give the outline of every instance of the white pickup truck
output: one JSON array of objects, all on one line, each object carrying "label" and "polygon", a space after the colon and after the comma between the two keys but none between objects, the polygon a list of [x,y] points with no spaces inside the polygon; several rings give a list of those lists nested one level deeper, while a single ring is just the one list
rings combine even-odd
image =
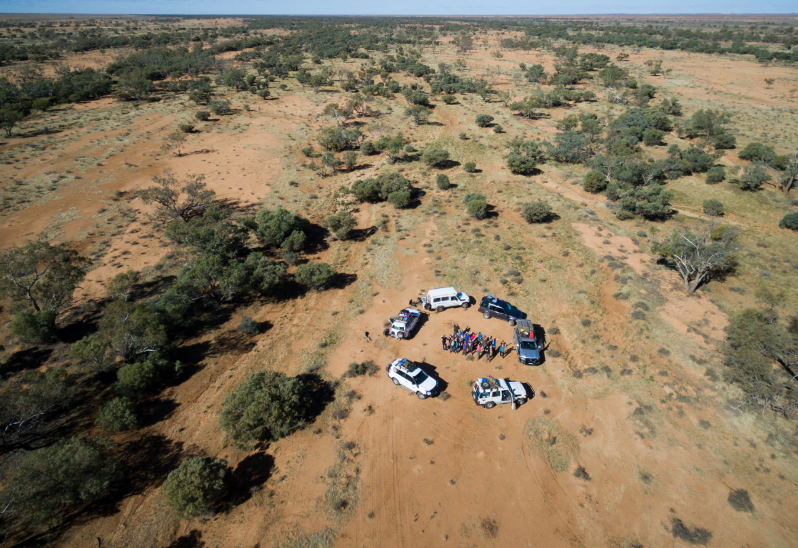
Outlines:
[{"label": "white pickup truck", "polygon": [[418,326],[421,314],[419,310],[412,308],[405,308],[396,315],[389,318],[391,324],[390,328],[386,327],[384,331],[384,336],[391,336],[398,339],[404,339],[409,337],[414,329]]},{"label": "white pickup truck", "polygon": [[521,382],[511,381],[508,379],[495,379],[490,376],[486,378],[479,378],[474,384],[472,390],[472,397],[477,405],[490,409],[499,404],[515,403],[515,405],[522,405],[527,401],[528,395],[525,387]]},{"label": "white pickup truck", "polygon": [[442,312],[445,308],[460,307],[468,309],[470,306],[470,297],[466,293],[458,292],[452,287],[430,289],[425,296],[424,294],[420,299],[423,308],[428,311],[434,309],[438,312]]}]

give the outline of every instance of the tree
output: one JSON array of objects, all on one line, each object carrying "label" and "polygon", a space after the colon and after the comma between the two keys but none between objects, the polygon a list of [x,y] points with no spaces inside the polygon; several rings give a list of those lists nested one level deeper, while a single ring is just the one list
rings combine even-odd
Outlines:
[{"label": "tree", "polygon": [[[650,220],[667,218],[672,212],[670,202],[673,198],[673,193],[665,190],[663,186],[653,183],[637,187],[623,188],[619,191],[617,201],[619,208],[615,215],[622,220],[626,220],[638,215]],[[609,185],[607,191],[609,197]]]},{"label": "tree", "polygon": [[436,181],[436,186],[441,190],[446,190],[451,187],[451,183],[447,175],[443,174],[438,174]]},{"label": "tree", "polygon": [[507,165],[510,171],[515,174],[526,175],[532,175],[535,171],[538,163],[532,158],[513,152],[508,155],[507,160]]},{"label": "tree", "polygon": [[432,148],[426,150],[422,156],[422,161],[432,167],[444,168],[450,163],[450,156],[449,152],[443,149]]},{"label": "tree", "polygon": [[74,250],[62,245],[52,245],[44,240],[28,241],[23,247],[13,246],[0,255],[0,295],[13,301],[31,306],[35,312],[46,311],[57,312],[68,303],[74,291],[85,276],[85,259]]},{"label": "tree", "polygon": [[36,430],[50,414],[66,407],[71,403],[75,392],[73,384],[63,368],[49,368],[45,372],[31,371],[24,374],[20,382],[7,381],[0,404],[0,443],[6,444]]},{"label": "tree", "polygon": [[405,109],[405,115],[411,119],[415,125],[427,124],[431,110],[427,107],[423,105],[411,105]]},{"label": "tree", "polygon": [[756,166],[752,167],[748,166],[744,166],[742,174],[732,182],[736,183],[742,190],[751,191],[760,190],[765,183],[771,179],[770,175],[760,166]]},{"label": "tree", "polygon": [[405,145],[405,141],[401,132],[394,136],[386,135],[381,136],[379,140],[374,145],[375,149],[382,151],[386,151],[390,159],[395,160],[401,156]]},{"label": "tree", "polygon": [[408,190],[399,190],[388,194],[387,201],[392,204],[395,208],[399,209],[403,209],[409,207],[412,202],[412,193]]},{"label": "tree", "polygon": [[313,289],[320,290],[326,289],[333,283],[336,273],[327,263],[305,263],[297,267],[295,274],[295,280],[300,284],[309,286]]},{"label": "tree", "polygon": [[527,223],[543,223],[547,222],[552,218],[553,214],[551,206],[545,201],[540,201],[528,203],[523,205],[521,215]]},{"label": "tree", "polygon": [[136,304],[117,300],[108,304],[104,309],[98,327],[98,335],[108,342],[113,350],[126,360],[135,360],[139,356],[152,353],[167,347],[168,339],[161,317],[149,303]]},{"label": "tree", "polygon": [[722,166],[716,166],[709,169],[706,173],[706,180],[705,178],[707,184],[716,184],[722,182],[725,178],[725,168]]},{"label": "tree", "polygon": [[178,131],[169,134],[165,138],[161,149],[164,151],[174,150],[177,156],[180,157],[181,155],[182,148],[187,140],[187,135],[183,132]]},{"label": "tree", "polygon": [[345,240],[349,238],[351,232],[357,224],[356,218],[348,211],[342,211],[329,216],[322,221],[321,225],[329,230],[337,240]]},{"label": "tree", "polygon": [[477,219],[484,219],[487,215],[487,203],[482,200],[471,200],[466,205],[466,210],[469,215]]},{"label": "tree", "polygon": [[708,199],[703,202],[703,209],[704,213],[710,216],[715,217],[719,217],[724,215],[724,206],[719,200],[715,199]]},{"label": "tree", "polygon": [[248,254],[245,265],[249,273],[249,284],[250,288],[257,290],[261,293],[267,295],[274,294],[282,287],[286,280],[286,266],[283,262],[274,261],[258,252]]},{"label": "tree", "polygon": [[177,513],[180,518],[191,519],[207,515],[214,504],[225,493],[225,482],[228,472],[227,461],[218,458],[204,457],[195,457],[182,462],[177,469],[170,472],[163,486],[163,491],[167,506]]},{"label": "tree", "polygon": [[222,428],[238,447],[250,448],[266,439],[275,440],[288,435],[305,424],[312,402],[307,385],[299,377],[287,377],[284,373],[264,370],[247,376],[243,383],[223,400],[220,420]]},{"label": "tree", "polygon": [[16,110],[12,110],[11,108],[6,106],[7,107],[0,108],[0,126],[9,138],[12,134],[13,129],[25,116],[20,112]]},{"label": "tree", "polygon": [[[704,136],[706,144],[714,145],[726,135],[726,127],[731,121],[731,117],[726,113],[710,110],[700,110],[692,116],[688,130],[691,135],[698,136]],[[721,148],[732,148],[723,145]]]},{"label": "tree", "polygon": [[[166,238],[179,245],[187,247],[197,254],[204,253],[218,255],[228,260],[237,256],[243,247],[248,231],[245,227],[235,224],[229,220],[228,214],[217,206],[211,205],[202,216],[197,216],[186,222],[175,220],[168,222],[165,227],[164,234]],[[110,286],[116,282],[112,281],[109,285],[109,291],[113,291]]]},{"label": "tree", "polygon": [[737,230],[732,227],[711,223],[689,227],[683,227],[674,229],[669,239],[657,243],[652,247],[652,251],[659,256],[668,264],[676,268],[682,277],[687,291],[692,293],[714,273],[726,270],[734,265],[734,255],[737,249]]},{"label": "tree", "polygon": [[102,370],[108,365],[111,360],[109,355],[110,345],[108,341],[103,339],[94,333],[77,341],[70,346],[69,355],[77,364],[88,364],[93,368],[97,370]]},{"label": "tree", "polygon": [[137,426],[138,420],[135,410],[135,404],[129,399],[122,397],[115,397],[104,405],[99,411],[96,419],[95,424],[108,431],[116,432],[130,430]]},{"label": "tree", "polygon": [[546,150],[547,154],[557,161],[563,163],[581,163],[588,159],[591,155],[590,141],[588,137],[580,133],[569,130],[555,136],[555,141],[554,145],[546,141],[543,144]]},{"label": "tree", "polygon": [[357,154],[353,151],[348,151],[343,154],[342,159],[345,166],[347,170],[352,171],[357,164]]},{"label": "tree", "polygon": [[310,226],[310,220],[290,212],[283,208],[279,208],[274,211],[263,209],[259,210],[256,215],[257,226],[256,233],[261,240],[268,246],[289,246],[291,251],[301,250],[304,246],[305,232]]},{"label": "tree", "polygon": [[[204,175],[188,175],[185,181],[180,181],[171,169],[166,169],[162,175],[153,176],[153,181],[157,185],[137,192],[138,197],[146,204],[155,204],[156,210],[154,217],[160,221],[167,221],[181,219],[186,222],[203,213],[216,202],[216,193],[207,187],[204,181]],[[181,195],[186,196],[181,202]]]},{"label": "tree", "polygon": [[358,148],[364,136],[359,128],[348,129],[338,126],[323,128],[317,135],[317,142],[323,147],[328,150],[339,151]]},{"label": "tree", "polygon": [[494,119],[494,117],[490,115],[486,114],[477,114],[475,121],[478,126],[483,128],[487,127],[491,125]]},{"label": "tree", "polygon": [[20,514],[25,521],[35,526],[54,526],[60,523],[65,514],[79,505],[96,501],[106,494],[116,469],[116,463],[106,455],[110,444],[101,440],[88,441],[72,438],[68,440],[62,440],[49,447],[38,449],[27,454],[10,476],[8,489],[2,493],[1,507],[7,507]]},{"label": "tree", "polygon": [[779,182],[783,193],[788,194],[798,177],[798,151],[797,151],[790,156],[789,156],[785,164],[783,173],[779,178]]}]

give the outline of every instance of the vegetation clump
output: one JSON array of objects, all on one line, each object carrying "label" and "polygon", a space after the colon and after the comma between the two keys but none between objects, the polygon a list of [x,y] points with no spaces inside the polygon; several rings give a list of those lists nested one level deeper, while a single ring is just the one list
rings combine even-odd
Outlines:
[{"label": "vegetation clump", "polygon": [[218,501],[225,491],[225,481],[228,474],[227,462],[222,459],[207,457],[195,457],[182,462],[177,469],[170,472],[163,486],[163,491],[166,504],[182,519],[192,519],[209,514],[214,503]]}]

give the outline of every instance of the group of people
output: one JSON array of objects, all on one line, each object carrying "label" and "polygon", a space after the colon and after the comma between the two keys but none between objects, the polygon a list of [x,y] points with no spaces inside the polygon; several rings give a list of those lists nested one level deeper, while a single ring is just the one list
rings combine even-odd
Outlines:
[{"label": "group of people", "polygon": [[511,346],[504,341],[498,342],[496,338],[478,333],[471,332],[469,326],[462,330],[456,323],[453,327],[453,332],[451,336],[442,335],[442,346],[444,351],[448,351],[454,353],[461,353],[465,356],[469,355],[476,355],[476,359],[480,360],[484,355],[489,363],[497,354],[503,358],[511,351]]}]

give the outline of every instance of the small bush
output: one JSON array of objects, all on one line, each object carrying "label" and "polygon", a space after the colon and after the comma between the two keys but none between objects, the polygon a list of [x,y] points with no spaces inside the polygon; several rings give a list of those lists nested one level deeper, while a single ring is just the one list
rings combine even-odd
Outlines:
[{"label": "small bush", "polygon": [[210,118],[210,113],[207,111],[197,111],[195,114],[195,118],[200,121],[208,121]]},{"label": "small bush", "polygon": [[649,129],[644,132],[643,137],[643,141],[646,146],[658,146],[663,144],[662,139],[666,133],[664,131],[656,129]]},{"label": "small bush", "polygon": [[544,223],[552,219],[553,213],[551,206],[546,201],[530,202],[523,205],[521,214],[525,221],[529,223]]},{"label": "small bush", "polygon": [[192,133],[196,127],[192,124],[180,124],[178,127],[180,132],[185,133]]},{"label": "small bush", "polygon": [[369,360],[359,364],[354,362],[350,364],[347,371],[344,375],[346,377],[352,377],[368,375],[371,376],[375,375],[380,369],[370,360]]},{"label": "small bush", "polygon": [[447,166],[450,160],[450,155],[448,151],[441,149],[427,149],[422,156],[422,161],[432,167],[443,167]]},{"label": "small bush", "polygon": [[793,212],[785,215],[780,222],[779,225],[780,228],[786,228],[794,231],[798,231],[798,212]]},{"label": "small bush", "polygon": [[477,219],[484,219],[487,215],[487,202],[480,200],[473,200],[468,202],[466,208],[468,214],[473,217]]},{"label": "small bush", "polygon": [[135,410],[135,404],[127,398],[121,397],[116,397],[108,402],[99,410],[95,424],[101,427],[105,430],[117,432],[121,431],[130,430],[136,427],[138,421]]},{"label": "small bush", "polygon": [[705,180],[707,184],[716,184],[724,181],[726,176],[725,172],[725,168],[722,166],[716,166],[711,168],[707,171]]},{"label": "small bush", "polygon": [[478,126],[484,128],[490,126],[494,119],[494,117],[490,115],[486,114],[480,114],[476,116],[475,122]]},{"label": "small bush", "polygon": [[167,506],[173,510],[182,518],[189,519],[198,517],[208,514],[213,504],[221,497],[225,489],[225,478],[227,474],[227,462],[222,459],[207,457],[195,457],[182,462],[177,469],[171,471],[163,485],[163,491]]},{"label": "small bush", "polygon": [[715,199],[708,199],[703,202],[703,209],[704,213],[710,216],[716,217],[723,216],[725,212],[723,204],[719,200]]},{"label": "small bush", "polygon": [[499,134],[503,133],[503,127],[500,125],[496,124],[493,128],[494,133]]},{"label": "small bush", "polygon": [[476,170],[476,164],[473,162],[466,162],[464,165],[464,171],[468,173],[474,173]]},{"label": "small bush", "polygon": [[329,216],[322,221],[321,225],[331,231],[336,240],[347,240],[357,223],[356,218],[348,211],[342,211],[340,212]]},{"label": "small bush", "polygon": [[464,140],[468,140],[468,135],[464,132],[460,132],[458,136],[459,139]]},{"label": "small bush", "polygon": [[479,193],[470,193],[465,196],[463,201],[466,206],[472,201],[481,201],[486,202],[486,198],[483,194]]},{"label": "small bush", "polygon": [[699,545],[707,545],[712,537],[712,533],[706,529],[698,527],[690,527],[684,524],[681,519],[673,517],[671,519],[671,531],[674,538],[678,538],[690,544]]},{"label": "small bush", "polygon": [[22,342],[32,344],[42,344],[50,342],[54,339],[56,329],[55,325],[56,313],[48,310],[43,310],[38,312],[26,311],[21,312],[15,315],[10,324],[11,330]]},{"label": "small bush", "polygon": [[519,153],[510,153],[507,158],[507,165],[512,173],[522,175],[534,175],[537,164],[535,159]]},{"label": "small bush", "polygon": [[244,316],[241,320],[237,328],[239,332],[250,335],[254,335],[260,333],[259,324],[249,316]]},{"label": "small bush", "polygon": [[591,170],[584,176],[583,183],[583,188],[587,191],[593,193],[600,193],[606,189],[608,184],[606,178],[599,172],[595,170]]},{"label": "small bush", "polygon": [[439,174],[436,179],[436,186],[441,190],[446,190],[451,187],[451,183],[447,175],[443,174]]},{"label": "small bush", "polygon": [[449,105],[453,104],[457,102],[457,98],[453,95],[451,95],[447,94],[442,97],[443,102],[448,105]]},{"label": "small bush", "polygon": [[747,491],[742,489],[730,491],[727,499],[729,503],[736,511],[753,513],[755,510],[754,506]]},{"label": "small bush", "polygon": [[301,149],[301,153],[305,156],[309,158],[313,158],[316,154],[313,148],[311,147],[304,147]]}]

